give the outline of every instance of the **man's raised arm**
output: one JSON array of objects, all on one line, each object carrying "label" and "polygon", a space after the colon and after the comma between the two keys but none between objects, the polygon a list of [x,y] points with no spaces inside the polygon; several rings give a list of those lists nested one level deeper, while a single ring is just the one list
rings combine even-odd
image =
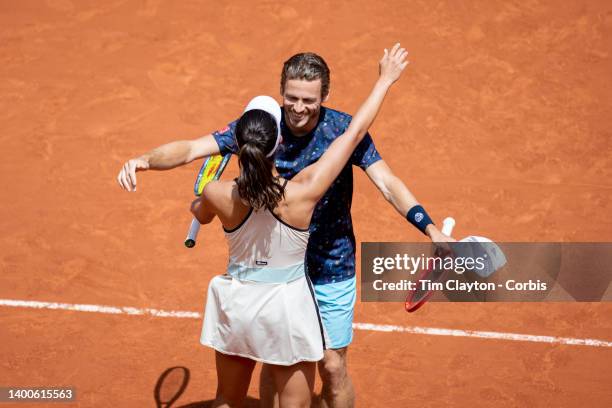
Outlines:
[{"label": "man's raised arm", "polygon": [[219,146],[213,136],[210,134],[193,140],[187,140],[171,142],[158,147],[136,158],[131,159],[125,162],[117,177],[117,181],[122,188],[127,191],[136,191],[137,181],[136,172],[152,169],[153,170],[168,170],[189,163],[194,160],[204,157],[219,153]]}]

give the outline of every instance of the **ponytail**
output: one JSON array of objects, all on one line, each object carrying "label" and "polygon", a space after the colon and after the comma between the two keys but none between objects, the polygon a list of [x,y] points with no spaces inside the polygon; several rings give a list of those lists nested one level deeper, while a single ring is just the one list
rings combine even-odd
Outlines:
[{"label": "ponytail", "polygon": [[276,123],[271,115],[261,110],[254,110],[245,113],[237,124],[236,135],[240,149],[238,154],[241,171],[236,181],[240,198],[247,202],[254,209],[268,208],[273,209],[277,207],[278,203],[284,196],[284,188],[273,175],[274,158],[266,158],[266,153],[274,148],[276,141]]}]

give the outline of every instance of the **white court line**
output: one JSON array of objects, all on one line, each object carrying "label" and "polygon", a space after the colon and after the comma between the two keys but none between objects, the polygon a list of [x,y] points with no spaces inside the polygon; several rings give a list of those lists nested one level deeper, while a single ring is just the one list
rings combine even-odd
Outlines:
[{"label": "white court line", "polygon": [[[397,332],[441,336],[464,337],[543,343],[573,345],[597,347],[612,347],[612,342],[603,340],[533,335],[485,331],[477,331],[411,326],[381,325],[368,323],[353,323],[353,328],[357,330],[385,332]],[[199,319],[203,317],[201,313],[190,311],[170,311],[148,308],[120,307],[86,304],[76,304],[6,299],[0,299],[0,306],[74,311],[112,314],[147,315],[158,317],[190,318]]]}]

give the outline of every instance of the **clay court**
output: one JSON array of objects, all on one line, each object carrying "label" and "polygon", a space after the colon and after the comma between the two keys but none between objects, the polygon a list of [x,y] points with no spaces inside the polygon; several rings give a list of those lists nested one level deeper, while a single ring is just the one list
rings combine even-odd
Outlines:
[{"label": "clay court", "polygon": [[[281,64],[296,52],[313,51],[323,56],[332,70],[330,106],[353,114],[376,77],[381,50],[399,40],[410,52],[411,64],[389,96],[370,132],[382,156],[438,221],[450,214],[457,218],[456,237],[479,233],[502,242],[612,242],[612,4],[604,1],[414,1],[290,2],[106,1],[0,1],[0,122],[2,143],[0,229],[0,386],[23,387],[73,386],[78,399],[68,407],[155,407],[154,388],[165,369],[181,365],[190,371],[188,387],[173,407],[205,407],[214,397],[216,382],[213,351],[198,344],[206,290],[210,278],[225,271],[227,251],[219,221],[202,229],[197,247],[187,250],[182,244],[189,224],[193,182],[201,161],[171,171],[140,173],[137,193],[121,191],[115,179],[123,162],[165,142],[202,136],[236,119],[251,96],[265,93],[278,98]],[[359,407],[451,406],[456,407],[612,407],[612,303],[432,303],[409,315],[400,303],[358,303],[355,320],[359,325],[348,356]],[[352,211],[357,241],[424,241],[424,237],[395,212],[361,170],[357,169]],[[602,340],[590,345],[410,333],[413,327],[435,328]],[[32,302],[96,305],[99,313],[41,307]],[[258,396],[258,370],[251,383],[249,403],[256,407]],[[143,309],[195,312],[183,318]],[[234,159],[224,178],[234,177],[238,170]],[[29,302],[15,308],[8,300]]]}]

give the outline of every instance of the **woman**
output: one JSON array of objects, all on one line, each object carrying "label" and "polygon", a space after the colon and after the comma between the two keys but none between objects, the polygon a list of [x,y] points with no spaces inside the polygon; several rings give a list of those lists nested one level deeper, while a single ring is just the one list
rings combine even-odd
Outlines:
[{"label": "woman", "polygon": [[230,257],[227,274],[213,278],[209,287],[201,343],[215,348],[218,379],[217,398],[213,406],[240,406],[245,397],[256,360],[270,365],[279,395],[280,406],[309,406],[314,384],[316,362],[322,358],[325,345],[325,335],[304,263],[310,219],[317,203],[337,177],[371,125],[390,86],[396,81],[407,64],[405,50],[396,45],[389,53],[386,49],[380,63],[380,75],[371,93],[354,117],[347,131],[335,140],[317,162],[302,170],[290,181],[279,178],[274,166],[274,153],[280,142],[280,107],[271,97],[257,97],[250,102],[236,127],[236,136],[239,149],[240,176],[233,181],[218,181],[209,183],[198,200],[194,201],[191,210],[202,224],[210,223],[215,215],[221,220],[228,241]]}]

